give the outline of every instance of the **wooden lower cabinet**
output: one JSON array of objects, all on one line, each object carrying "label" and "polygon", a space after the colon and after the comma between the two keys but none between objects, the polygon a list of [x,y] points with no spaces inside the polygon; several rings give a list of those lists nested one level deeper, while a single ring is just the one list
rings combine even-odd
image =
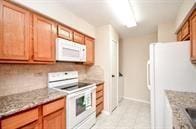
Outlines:
[{"label": "wooden lower cabinet", "polygon": [[96,114],[97,116],[100,115],[103,110],[104,106],[104,85],[102,84],[98,85],[97,84],[96,93]]},{"label": "wooden lower cabinet", "polygon": [[43,129],[65,129],[65,111],[66,110],[62,109],[58,111],[48,115],[49,116],[45,116],[43,119]]},{"label": "wooden lower cabinet", "polygon": [[33,122],[20,128],[17,129],[40,129],[40,125],[39,125],[38,121],[34,121],[36,122]]},{"label": "wooden lower cabinet", "polygon": [[[33,109],[19,113],[16,114],[6,118],[4,118],[1,120],[0,121],[0,129],[66,129],[65,108],[66,107],[65,104],[66,103],[65,98],[62,98],[46,104],[42,105],[41,105]],[[46,114],[43,113],[46,112]]]}]

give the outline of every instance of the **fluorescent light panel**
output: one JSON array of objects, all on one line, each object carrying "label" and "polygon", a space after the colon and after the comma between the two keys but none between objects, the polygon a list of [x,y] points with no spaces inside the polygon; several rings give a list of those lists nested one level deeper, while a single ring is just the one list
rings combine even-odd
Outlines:
[{"label": "fluorescent light panel", "polygon": [[135,26],[136,26],[136,21],[132,10],[130,4],[128,0],[110,0],[109,3],[111,6],[114,12],[121,23],[129,28]]}]

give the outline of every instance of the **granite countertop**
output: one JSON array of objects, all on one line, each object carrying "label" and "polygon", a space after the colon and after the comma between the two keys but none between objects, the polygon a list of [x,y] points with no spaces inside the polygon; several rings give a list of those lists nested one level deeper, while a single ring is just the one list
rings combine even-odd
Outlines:
[{"label": "granite countertop", "polygon": [[81,82],[88,83],[96,83],[94,84],[98,85],[104,84],[104,81],[102,80],[92,80],[84,79],[86,80],[81,80]]},{"label": "granite countertop", "polygon": [[186,108],[195,108],[196,110],[196,93],[188,92],[183,92],[167,90],[165,92],[167,97],[172,110],[173,116],[173,125],[175,129],[194,129],[189,120],[188,116],[185,111]]},{"label": "granite countertop", "polygon": [[5,96],[0,97],[0,118],[6,117],[18,112],[26,110],[48,102],[51,101],[55,100],[62,97],[66,96],[66,94],[65,92],[61,92],[53,89],[47,88],[41,88],[43,89],[39,89],[22,93]]}]

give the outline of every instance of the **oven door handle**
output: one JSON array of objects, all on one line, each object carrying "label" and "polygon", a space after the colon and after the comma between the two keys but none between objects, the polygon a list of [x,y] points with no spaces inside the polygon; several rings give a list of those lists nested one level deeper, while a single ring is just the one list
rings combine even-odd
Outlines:
[{"label": "oven door handle", "polygon": [[90,89],[79,92],[69,94],[67,97],[70,98],[75,97],[79,95],[83,94],[88,91],[89,92],[94,92],[92,91],[96,89],[96,86],[95,86],[91,88]]}]

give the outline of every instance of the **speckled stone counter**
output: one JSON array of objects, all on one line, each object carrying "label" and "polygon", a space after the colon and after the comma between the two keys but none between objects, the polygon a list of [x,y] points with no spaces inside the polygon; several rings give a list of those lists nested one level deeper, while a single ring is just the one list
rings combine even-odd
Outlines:
[{"label": "speckled stone counter", "polygon": [[0,118],[2,118],[6,116],[9,116],[15,113],[26,110],[48,102],[51,101],[55,100],[62,97],[66,96],[66,93],[58,91],[53,89],[47,88],[41,88],[43,89],[39,89],[27,92],[5,96],[0,97]]},{"label": "speckled stone counter", "polygon": [[173,91],[168,90],[166,91],[165,92],[167,97],[172,110],[173,120],[173,125],[175,129],[194,129],[190,122],[188,117],[185,111],[186,108],[196,108],[196,93],[187,92],[183,92]]},{"label": "speckled stone counter", "polygon": [[96,83],[94,84],[98,85],[104,84],[104,81],[100,80],[92,80],[84,79],[86,80],[81,80],[81,82],[90,83]]}]

